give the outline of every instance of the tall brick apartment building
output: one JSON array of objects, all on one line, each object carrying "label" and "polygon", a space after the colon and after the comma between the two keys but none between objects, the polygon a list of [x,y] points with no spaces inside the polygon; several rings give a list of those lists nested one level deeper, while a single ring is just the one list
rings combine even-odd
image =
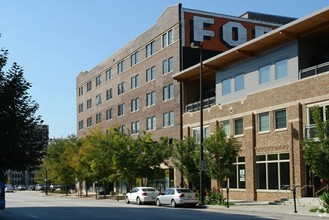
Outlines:
[{"label": "tall brick apartment building", "polygon": [[[97,125],[101,125],[105,132],[109,127],[118,126],[122,132],[130,131],[131,135],[137,135],[143,131],[151,132],[154,139],[164,136],[174,139],[181,139],[183,136],[181,127],[182,123],[182,110],[181,99],[182,95],[181,84],[172,78],[173,74],[177,73],[199,62],[199,50],[191,48],[191,42],[209,38],[204,47],[204,59],[209,58],[252,39],[293,20],[289,18],[272,16],[249,12],[240,17],[231,16],[183,8],[181,3],[166,9],[153,26],[89,71],[82,72],[78,75],[76,84],[77,98],[77,136],[80,137],[86,134]],[[174,176],[173,168],[168,171],[164,179],[159,181],[167,187],[175,184],[179,184],[180,178]],[[208,87],[210,96],[214,91],[214,87]]]},{"label": "tall brick apartment building", "polygon": [[[227,134],[236,138],[242,143],[242,148],[239,156],[236,161],[235,175],[228,179],[227,184],[230,189],[230,198],[235,199],[258,200],[273,200],[292,197],[291,189],[296,186],[298,196],[313,196],[321,187],[321,181],[310,172],[303,158],[301,143],[304,137],[314,138],[314,122],[310,114],[310,109],[314,106],[321,106],[324,112],[329,110],[329,6],[310,15],[291,22],[257,38],[204,61],[204,87],[216,87],[213,96],[214,102],[203,110],[204,116],[204,135],[213,132],[217,124],[222,124]],[[199,94],[193,92],[198,90],[200,63],[173,75],[173,78],[182,83],[184,112],[182,125],[184,136],[193,135],[200,127],[199,109],[192,107]],[[219,187],[213,181],[212,188]]]}]

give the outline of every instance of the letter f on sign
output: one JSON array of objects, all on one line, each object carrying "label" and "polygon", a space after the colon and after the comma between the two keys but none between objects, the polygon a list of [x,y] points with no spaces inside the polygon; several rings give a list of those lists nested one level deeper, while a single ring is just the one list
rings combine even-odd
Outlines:
[{"label": "letter f on sign", "polygon": [[214,24],[214,19],[210,18],[201,17],[195,16],[193,16],[193,20],[194,26],[193,24],[194,32],[194,36],[193,34],[194,40],[194,41],[201,42],[203,42],[205,36],[210,37],[214,37],[214,31],[208,30],[204,30],[204,24]]}]

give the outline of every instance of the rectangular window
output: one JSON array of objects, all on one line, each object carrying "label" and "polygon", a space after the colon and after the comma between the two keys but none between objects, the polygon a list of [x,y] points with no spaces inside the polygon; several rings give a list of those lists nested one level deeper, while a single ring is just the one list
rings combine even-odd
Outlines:
[{"label": "rectangular window", "polygon": [[80,87],[79,88],[79,96],[83,95],[83,86],[82,86]]},{"label": "rectangular window", "polygon": [[173,57],[170,57],[168,60],[168,72],[174,71],[173,70],[173,65],[174,65],[173,61]]},{"label": "rectangular window", "polygon": [[284,109],[280,110],[275,111],[275,129],[280,129],[285,128],[287,127],[286,114],[286,110]]},{"label": "rectangular window", "polygon": [[107,90],[106,91],[106,99],[107,101],[111,99],[112,99],[112,88],[111,88]]},{"label": "rectangular window", "polygon": [[96,96],[96,106],[100,105],[102,103],[101,96],[100,94]]},{"label": "rectangular window", "polygon": [[146,82],[148,82],[154,80],[155,78],[156,70],[154,65],[152,68],[146,70]]},{"label": "rectangular window", "polygon": [[125,125],[120,125],[119,130],[122,134],[125,134],[125,129],[126,131]]},{"label": "rectangular window", "polygon": [[173,57],[170,57],[170,58],[163,61],[162,65],[163,75],[164,75],[172,71],[173,71]]},{"label": "rectangular window", "polygon": [[260,67],[259,70],[259,84],[264,84],[270,82],[270,65],[265,65],[267,66]]},{"label": "rectangular window", "polygon": [[146,106],[148,107],[154,105],[155,105],[156,101],[156,95],[155,91],[153,91],[149,93],[146,95]]},{"label": "rectangular window", "polygon": [[120,95],[124,93],[125,91],[125,83],[124,82],[120,82],[122,83],[118,84],[118,95]]},{"label": "rectangular window", "polygon": [[[193,129],[193,133],[192,134],[195,139],[196,143],[196,144],[200,144],[201,140],[200,139],[200,127],[198,128]],[[203,130],[203,140],[207,139],[209,136],[209,127],[204,127]]]},{"label": "rectangular window", "polygon": [[92,106],[92,99],[88,99],[90,100],[87,100],[87,109],[90,109]]},{"label": "rectangular window", "polygon": [[124,60],[120,61],[117,65],[117,73],[119,74],[123,72],[124,70]]},{"label": "rectangular window", "polygon": [[222,95],[226,95],[231,93],[231,79],[225,79],[227,80],[223,80],[222,83]]},{"label": "rectangular window", "polygon": [[283,60],[279,61],[275,63],[275,78],[276,80],[279,79],[286,77],[288,74],[287,58]]},{"label": "rectangular window", "polygon": [[87,92],[91,90],[92,88],[92,82],[90,80],[87,84]]},{"label": "rectangular window", "polygon": [[118,106],[118,116],[123,116],[125,113],[125,104],[124,103],[119,105]]},{"label": "rectangular window", "polygon": [[84,124],[82,119],[80,122],[79,120],[79,130],[82,130],[84,125],[82,124]]},{"label": "rectangular window", "polygon": [[137,88],[139,85],[139,75],[138,74],[134,76],[131,78],[131,89]]},{"label": "rectangular window", "polygon": [[90,117],[88,118],[87,119],[87,127],[91,127],[92,125],[92,118]]},{"label": "rectangular window", "polygon": [[244,89],[244,74],[239,74],[241,75],[238,75],[234,77],[235,87],[235,91],[239,91]]},{"label": "rectangular window", "polygon": [[259,132],[269,131],[269,113],[267,112],[265,113],[259,114],[258,121],[259,119]]},{"label": "rectangular window", "polygon": [[165,101],[173,98],[174,96],[174,85],[172,84],[169,85],[164,87],[163,90],[163,101]]},{"label": "rectangular window", "polygon": [[106,120],[111,120],[112,118],[112,108],[107,110],[106,111]]},{"label": "rectangular window", "polygon": [[147,118],[146,125],[147,125],[146,130],[148,131],[152,130],[156,130],[156,117],[154,116],[152,117]]},{"label": "rectangular window", "polygon": [[138,98],[131,100],[131,112],[134,112],[139,110],[139,98]]},{"label": "rectangular window", "polygon": [[138,63],[138,51],[134,53],[131,55],[131,66],[133,66]]},{"label": "rectangular window", "polygon": [[235,167],[234,171],[230,177],[229,178],[229,188],[238,189],[245,189],[246,178],[245,167],[245,157],[237,157],[236,160],[235,164],[234,162]]},{"label": "rectangular window", "polygon": [[162,35],[162,48],[165,48],[167,45],[167,33],[166,33]]},{"label": "rectangular window", "polygon": [[171,112],[165,113],[163,115],[163,127],[173,126],[174,124],[174,113],[172,110]]},{"label": "rectangular window", "polygon": [[80,105],[79,103],[79,108],[78,112],[81,113],[83,112],[83,103],[81,103]]},{"label": "rectangular window", "polygon": [[168,60],[164,60],[162,65],[163,69],[162,67],[163,72],[163,76],[164,75],[168,73]]},{"label": "rectangular window", "polygon": [[241,118],[237,119],[235,119],[234,122],[234,129],[235,135],[243,135],[243,119]]},{"label": "rectangular window", "polygon": [[152,42],[146,45],[146,58],[147,58],[155,53],[155,43],[153,40]]},{"label": "rectangular window", "polygon": [[168,45],[172,44],[173,40],[173,31],[171,30],[169,31],[168,32]]},{"label": "rectangular window", "polygon": [[101,75],[100,75],[96,77],[96,87],[100,85],[101,83]]},{"label": "rectangular window", "polygon": [[139,133],[139,121],[134,121],[136,122],[132,122],[131,125],[131,133],[134,134]]},{"label": "rectangular window", "polygon": [[106,81],[111,79],[112,77],[112,69],[111,68],[107,70],[106,71]]},{"label": "rectangular window", "polygon": [[228,120],[224,121],[221,122],[221,123],[225,132],[227,136],[230,136],[230,121]]},{"label": "rectangular window", "polygon": [[102,119],[102,114],[101,113],[97,113],[96,116],[96,124],[97,124],[101,123]]}]

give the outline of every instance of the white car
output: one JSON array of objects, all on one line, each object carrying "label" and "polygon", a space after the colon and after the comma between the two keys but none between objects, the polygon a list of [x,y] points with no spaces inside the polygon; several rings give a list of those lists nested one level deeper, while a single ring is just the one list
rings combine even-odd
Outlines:
[{"label": "white car", "polygon": [[158,195],[159,195],[159,191],[152,187],[135,187],[129,192],[125,195],[125,200],[127,204],[131,203],[136,203],[139,205],[146,203],[155,203],[155,200]]},{"label": "white car", "polygon": [[13,186],[11,185],[6,185],[5,190],[5,192],[15,192],[15,190]]},{"label": "white car", "polygon": [[195,207],[198,203],[198,198],[196,194],[194,192],[187,188],[168,188],[164,193],[160,195],[156,198],[156,202],[157,206],[166,205],[170,205],[173,207],[175,207],[179,205],[188,205],[192,207]]}]

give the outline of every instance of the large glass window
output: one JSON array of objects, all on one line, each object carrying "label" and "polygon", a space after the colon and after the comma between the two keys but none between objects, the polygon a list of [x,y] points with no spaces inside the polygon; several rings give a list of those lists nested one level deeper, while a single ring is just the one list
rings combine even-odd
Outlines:
[{"label": "large glass window", "polygon": [[287,59],[286,59],[279,61],[275,63],[275,79],[280,79],[286,77],[288,74]]},{"label": "large glass window", "polygon": [[174,124],[174,112],[172,111],[168,112],[163,114],[163,127],[173,126]]},{"label": "large glass window", "polygon": [[280,129],[285,128],[287,127],[286,114],[286,110],[284,109],[280,110],[275,111],[275,129]]},{"label": "large glass window", "polygon": [[270,113],[267,112],[259,114],[258,121],[259,119],[259,132],[269,131],[269,114]]},{"label": "large glass window", "polygon": [[259,69],[259,84],[264,84],[270,82],[270,65],[265,65],[267,66],[264,66],[260,68]]},{"label": "large glass window", "polygon": [[227,136],[230,136],[230,121],[228,120],[224,121],[222,121],[221,124],[222,125],[225,132]]},{"label": "large glass window", "polygon": [[231,93],[231,79],[226,79],[222,81],[222,95],[226,95]]},{"label": "large glass window", "polygon": [[[200,137],[200,127],[198,128],[193,129],[193,137],[194,137],[197,144],[200,144],[201,140],[200,139],[201,135]],[[204,127],[203,130],[203,140],[207,139],[210,135],[209,132],[209,127]]]},{"label": "large glass window", "polygon": [[239,91],[244,89],[244,74],[239,74],[241,75],[238,75],[234,77],[235,87],[235,91]]},{"label": "large glass window", "polygon": [[235,131],[234,135],[242,135],[243,133],[243,119],[241,118],[237,119],[235,119],[234,122],[234,130],[235,128],[234,133]]},{"label": "large glass window", "polygon": [[229,177],[228,184],[229,184],[229,188],[238,189],[245,189],[246,178],[245,167],[245,157],[237,157],[236,159],[236,163],[234,163],[235,167],[233,174]]}]

